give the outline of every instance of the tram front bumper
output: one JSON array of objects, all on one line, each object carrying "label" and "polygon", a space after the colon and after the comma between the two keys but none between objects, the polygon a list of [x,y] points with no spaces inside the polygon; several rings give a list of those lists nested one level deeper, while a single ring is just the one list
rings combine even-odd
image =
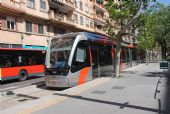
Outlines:
[{"label": "tram front bumper", "polygon": [[51,75],[47,75],[43,78],[45,79],[45,83],[47,87],[69,87],[69,81],[67,77],[65,76],[59,76],[53,75],[55,76]]}]

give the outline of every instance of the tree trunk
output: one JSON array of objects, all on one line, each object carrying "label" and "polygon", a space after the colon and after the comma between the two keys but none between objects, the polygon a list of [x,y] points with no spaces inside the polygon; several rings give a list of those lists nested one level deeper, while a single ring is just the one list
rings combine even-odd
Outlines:
[{"label": "tree trunk", "polygon": [[162,59],[164,59],[165,61],[166,57],[166,48],[164,44],[161,45],[161,49]]},{"label": "tree trunk", "polygon": [[153,48],[152,50],[152,55],[153,63],[155,63],[155,57],[154,59],[155,55],[154,57],[155,54]]},{"label": "tree trunk", "polygon": [[149,49],[149,62],[150,64],[151,53]]},{"label": "tree trunk", "polygon": [[115,77],[118,78],[120,73],[120,56],[121,48],[121,44],[120,41],[116,48],[116,62],[115,60],[116,64],[114,72],[115,70]]},{"label": "tree trunk", "polygon": [[164,53],[165,57],[165,61],[167,58],[166,54],[167,54],[166,41],[165,43],[165,48],[164,46],[165,50]]}]

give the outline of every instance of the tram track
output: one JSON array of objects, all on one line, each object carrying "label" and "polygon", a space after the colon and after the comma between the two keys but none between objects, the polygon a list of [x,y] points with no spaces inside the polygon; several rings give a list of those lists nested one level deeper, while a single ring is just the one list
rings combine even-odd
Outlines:
[{"label": "tram track", "polygon": [[44,82],[44,78],[43,77],[39,77],[37,78],[31,78],[25,81],[20,82],[16,80],[5,81],[1,83],[0,88],[0,92],[10,91],[16,89],[25,87],[31,85],[38,85],[38,86],[46,84]]}]

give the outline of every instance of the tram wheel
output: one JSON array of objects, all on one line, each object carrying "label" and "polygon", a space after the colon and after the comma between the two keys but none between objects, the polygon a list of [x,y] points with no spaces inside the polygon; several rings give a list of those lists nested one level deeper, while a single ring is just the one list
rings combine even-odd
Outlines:
[{"label": "tram wheel", "polygon": [[23,81],[27,79],[28,75],[26,71],[25,70],[21,70],[19,73],[18,78],[19,76],[19,81]]}]

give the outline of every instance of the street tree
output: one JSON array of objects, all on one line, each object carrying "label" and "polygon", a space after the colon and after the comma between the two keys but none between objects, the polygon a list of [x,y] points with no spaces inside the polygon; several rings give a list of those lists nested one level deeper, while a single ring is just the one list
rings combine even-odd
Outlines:
[{"label": "street tree", "polygon": [[170,7],[165,6],[160,4],[157,4],[157,9],[159,10],[153,13],[153,17],[155,18],[154,23],[152,27],[153,27],[152,32],[156,41],[158,42],[161,47],[162,57],[164,59],[166,59],[167,47],[168,42],[170,39],[170,12],[169,14],[170,10]]},{"label": "street tree", "polygon": [[[152,31],[153,27],[152,29],[153,23],[153,17],[150,11],[152,11],[149,9],[153,9],[152,6],[150,8],[144,11],[145,12],[141,14],[139,19],[138,22],[138,28],[139,34],[137,35],[138,47],[138,48],[146,51],[149,58],[149,62],[150,60],[151,55],[154,63],[154,56],[153,58],[154,54],[153,56],[154,49],[155,50],[159,50],[159,47],[156,42],[154,38],[154,34],[153,36]],[[152,56],[151,54],[152,51]],[[160,51],[156,51],[158,52]]]},{"label": "street tree", "polygon": [[148,3],[149,2],[138,1],[128,0],[124,1],[120,1],[108,0],[108,1],[105,5],[107,11],[108,11],[110,18],[107,22],[106,26],[107,28],[107,32],[111,37],[113,39],[117,39],[115,40],[119,43],[118,44],[116,47],[116,54],[115,61],[116,63],[114,73],[115,71],[115,77],[118,77],[120,72],[120,56],[121,48],[122,36],[129,33],[126,32],[132,27],[132,26],[136,24],[136,21],[139,17],[143,10],[147,7]]},{"label": "street tree", "polygon": [[[141,22],[143,22],[143,24],[144,25],[140,26],[140,34],[138,35],[139,45],[140,47],[144,49],[148,49],[150,50],[156,47],[156,46],[159,47],[160,46],[161,47],[162,57],[164,59],[166,59],[167,48],[169,44],[170,34],[170,12],[170,8],[169,6],[165,6],[159,3],[157,3],[155,4],[145,11],[141,17]],[[159,44],[159,46],[158,45],[155,44]]]}]

